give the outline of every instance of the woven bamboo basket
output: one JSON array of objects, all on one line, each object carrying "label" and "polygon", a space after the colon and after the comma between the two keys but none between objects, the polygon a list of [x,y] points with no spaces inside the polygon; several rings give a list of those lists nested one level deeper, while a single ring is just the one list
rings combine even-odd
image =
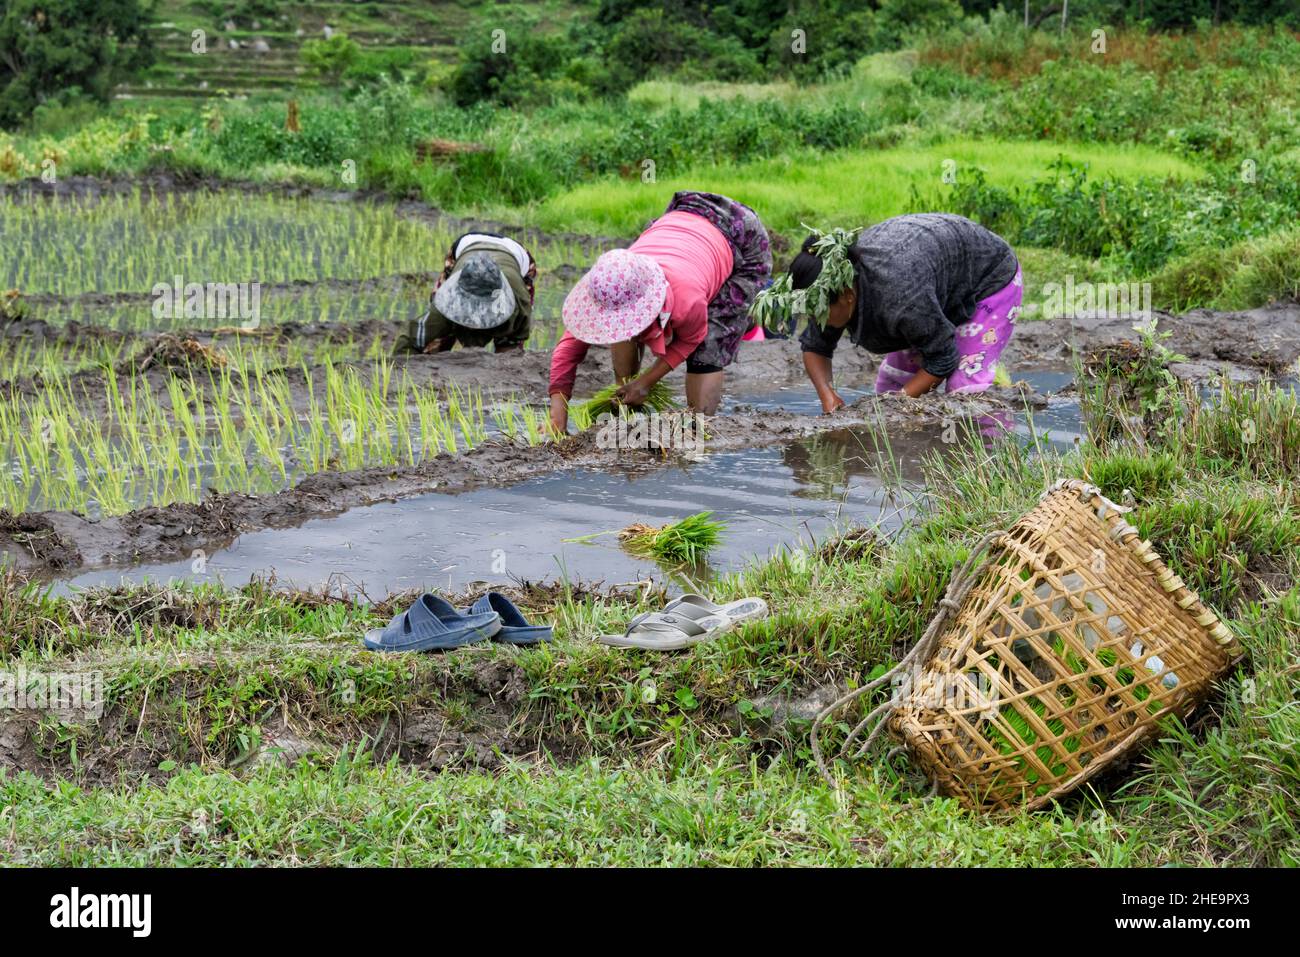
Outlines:
[{"label": "woven bamboo basket", "polygon": [[[889,676],[894,694],[850,733],[843,755],[875,724],[854,757],[862,757],[882,727],[901,739],[940,791],[977,810],[1036,809],[1072,790],[1141,744],[1168,714],[1185,715],[1204,700],[1212,685],[1242,653],[1232,633],[1160,559],[1153,548],[1122,515],[1126,511],[1080,480],[1061,480],[1009,530],[988,535],[955,578],[927,635]],[[830,705],[817,725],[871,687],[867,686]],[[813,746],[821,760],[815,725]]]}]

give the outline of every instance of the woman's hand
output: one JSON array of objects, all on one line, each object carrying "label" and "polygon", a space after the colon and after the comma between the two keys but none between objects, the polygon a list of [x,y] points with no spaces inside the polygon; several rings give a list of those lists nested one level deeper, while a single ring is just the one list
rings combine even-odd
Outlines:
[{"label": "woman's hand", "polygon": [[644,405],[648,399],[650,386],[639,378],[635,378],[625,383],[616,391],[614,398],[621,404],[633,407],[639,407]]},{"label": "woman's hand", "polygon": [[823,411],[824,414],[829,414],[834,412],[846,405],[845,401],[832,389],[828,389],[826,393],[821,394],[820,398]]},{"label": "woman's hand", "polygon": [[560,393],[550,395],[550,408],[549,417],[551,428],[557,436],[563,436],[567,434],[567,419],[568,399]]}]

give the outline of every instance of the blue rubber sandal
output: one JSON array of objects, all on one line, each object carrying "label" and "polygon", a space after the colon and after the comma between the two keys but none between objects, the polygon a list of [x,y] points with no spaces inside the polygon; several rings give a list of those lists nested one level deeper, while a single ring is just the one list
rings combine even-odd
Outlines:
[{"label": "blue rubber sandal", "polygon": [[535,625],[530,624],[516,606],[505,596],[496,592],[488,592],[467,610],[467,614],[484,614],[491,612],[499,615],[503,625],[495,637],[500,641],[518,645],[533,644],[552,640],[553,635],[551,626]]},{"label": "blue rubber sandal", "polygon": [[379,651],[423,651],[455,648],[495,636],[502,628],[502,618],[494,611],[464,615],[443,598],[427,593],[419,598],[408,611],[396,615],[385,628],[369,630],[363,639],[366,648]]}]

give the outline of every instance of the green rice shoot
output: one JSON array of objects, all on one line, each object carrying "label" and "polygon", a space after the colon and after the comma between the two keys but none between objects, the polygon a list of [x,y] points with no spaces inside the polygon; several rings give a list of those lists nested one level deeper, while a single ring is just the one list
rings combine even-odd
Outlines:
[{"label": "green rice shoot", "polygon": [[[616,402],[614,396],[622,384],[615,383],[601,389],[585,402],[570,407],[570,415],[576,427],[581,431],[585,431],[604,414],[621,414],[628,408]],[[654,412],[663,412],[680,408],[669,387],[660,381],[650,387],[645,404],[638,409]]]},{"label": "green rice shoot", "polygon": [[620,540],[631,553],[651,556],[665,563],[678,564],[695,564],[717,545],[727,527],[725,522],[711,520],[712,511],[703,511],[658,528],[641,524],[629,526],[620,533]]}]

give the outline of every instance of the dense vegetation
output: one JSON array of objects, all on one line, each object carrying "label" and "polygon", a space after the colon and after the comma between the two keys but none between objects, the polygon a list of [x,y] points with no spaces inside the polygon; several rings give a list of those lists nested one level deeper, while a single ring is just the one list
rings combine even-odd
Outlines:
[{"label": "dense vegetation", "polygon": [[12,126],[27,118],[37,106],[49,100],[68,100],[83,96],[105,102],[115,84],[150,62],[152,53],[146,26],[149,8],[143,0],[97,0],[91,4],[81,0],[6,0],[0,19],[0,128]]},{"label": "dense vegetation", "polygon": [[[588,8],[492,8],[466,23],[458,64],[435,62],[412,47],[374,47],[337,32],[301,41],[295,87],[250,96],[123,102],[104,113],[64,97],[39,106],[24,132],[0,140],[0,177],[34,176],[53,163],[59,174],[115,175],[161,170],[193,175],[371,188],[547,228],[628,234],[656,212],[672,187],[704,184],[751,199],[776,230],[791,235],[808,218],[875,219],[911,208],[946,208],[982,220],[1022,248],[1054,250],[1052,264],[1092,278],[1151,279],[1165,306],[1246,305],[1294,294],[1294,271],[1272,265],[1294,258],[1300,194],[1300,39],[1282,26],[1209,26],[1205,3],[1150,3],[1138,19],[1114,5],[1074,3],[1066,30],[1056,21],[1026,31],[1020,10],[939,0],[887,0],[852,13],[847,6],[766,3],[633,5],[608,0]],[[805,18],[810,59],[785,64],[772,43]],[[240,25],[285,28],[264,4],[220,13]],[[1259,20],[1261,7],[1220,3],[1220,19]],[[1216,266],[1207,277],[1196,265],[1209,256]],[[1197,188],[1168,188],[1171,174]],[[977,155],[963,153],[961,143],[980,143]],[[1148,146],[1147,155],[1115,149]],[[824,38],[845,45],[833,54]]]}]

